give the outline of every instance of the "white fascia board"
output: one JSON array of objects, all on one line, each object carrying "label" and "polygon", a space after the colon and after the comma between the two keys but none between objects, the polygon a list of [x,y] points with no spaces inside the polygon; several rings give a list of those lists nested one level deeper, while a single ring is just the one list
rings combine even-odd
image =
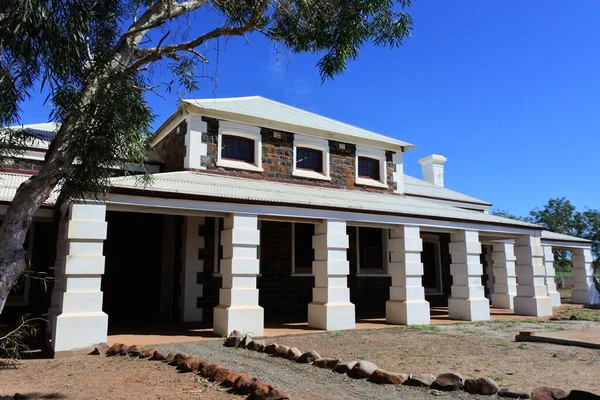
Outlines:
[{"label": "white fascia board", "polygon": [[198,214],[207,213],[232,213],[249,214],[262,216],[288,218],[329,219],[346,221],[354,223],[371,223],[383,226],[396,225],[415,225],[448,231],[457,230],[469,230],[509,234],[517,237],[521,235],[541,236],[542,229],[513,227],[483,223],[478,223],[463,221],[449,221],[428,219],[424,217],[409,217],[379,214],[373,214],[344,211],[279,206],[266,204],[262,205],[245,204],[151,197],[147,197],[115,194],[108,194],[105,198],[108,210],[157,213],[165,213],[165,209],[172,211],[177,209],[179,216],[190,212]]},{"label": "white fascia board", "polygon": [[547,239],[542,239],[540,243],[544,246],[551,246],[555,250],[560,250],[581,249],[591,249],[591,243],[564,241],[551,240]]},{"label": "white fascia board", "polygon": [[[52,221],[54,220],[54,216],[55,210],[51,208],[47,208],[45,207],[43,208],[39,208],[35,211],[34,216],[34,221],[41,220],[48,221]],[[5,204],[0,204],[0,217],[6,214],[9,206]]]},{"label": "white fascia board", "polygon": [[[334,140],[346,143],[350,143],[367,146],[380,149],[394,151],[401,151],[404,146],[368,139],[363,139],[358,137],[350,136],[332,132],[327,132],[312,128],[298,126],[291,124],[265,120],[249,116],[239,115],[234,116],[227,112],[204,109],[191,104],[189,112],[201,114],[205,116],[221,120],[242,123],[296,134],[313,136],[319,138],[324,138],[330,140]],[[413,148],[404,148],[405,152]]]}]

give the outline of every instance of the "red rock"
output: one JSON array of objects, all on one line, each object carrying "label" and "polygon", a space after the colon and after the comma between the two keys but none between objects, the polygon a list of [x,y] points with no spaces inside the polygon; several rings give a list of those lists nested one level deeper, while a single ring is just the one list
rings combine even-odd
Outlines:
[{"label": "red rock", "polygon": [[261,340],[254,340],[250,342],[247,347],[248,350],[252,350],[260,352],[264,351],[266,345],[265,341]]},{"label": "red rock", "polygon": [[246,374],[242,374],[234,383],[232,387],[233,393],[240,395],[247,395],[253,392],[257,388],[253,384],[253,380],[250,376]]},{"label": "red rock", "polygon": [[410,374],[409,379],[404,382],[404,385],[408,386],[421,387],[430,387],[436,378],[434,375],[428,374]]},{"label": "red rock", "polygon": [[242,338],[238,336],[230,336],[230,337],[226,339],[224,345],[227,347],[238,347],[240,344],[242,340]]},{"label": "red rock", "polygon": [[246,349],[249,343],[252,342],[252,338],[250,336],[246,335],[240,342],[238,346],[239,347]]},{"label": "red rock", "polygon": [[114,343],[106,352],[106,356],[114,356],[120,354],[123,344],[119,343]]},{"label": "red rock", "polygon": [[484,377],[476,379],[466,379],[464,382],[464,390],[470,394],[487,395],[492,395],[498,392],[498,384],[490,378]]},{"label": "red rock", "polygon": [[235,382],[242,375],[236,372],[232,372],[230,371],[226,376],[224,380],[220,384],[224,387],[232,387]]},{"label": "red rock", "polygon": [[286,355],[289,350],[289,347],[285,345],[278,345],[276,349],[276,351],[275,356],[285,358]]},{"label": "red rock", "polygon": [[350,362],[342,362],[336,365],[333,371],[339,373],[343,373],[341,374],[347,373],[356,365],[357,361],[354,361]]},{"label": "red rock", "polygon": [[210,364],[206,365],[201,369],[199,374],[204,378],[208,379],[212,379],[214,376],[217,370],[222,368],[223,367],[219,364]]},{"label": "red rock", "polygon": [[176,353],[172,352],[170,352],[165,358],[163,361],[163,362],[168,364],[170,365],[174,360]]},{"label": "red rock", "polygon": [[216,382],[222,382],[226,380],[228,375],[232,372],[221,366],[219,366],[215,371],[213,378]]},{"label": "red rock", "polygon": [[315,361],[311,364],[313,365],[320,368],[329,369],[334,369],[341,361],[341,360],[334,358],[321,358]]},{"label": "red rock", "polygon": [[510,388],[504,388],[499,390],[497,394],[499,398],[500,397],[510,398],[521,399],[529,399],[531,394],[527,391],[518,389]]},{"label": "red rock", "polygon": [[142,358],[148,358],[152,357],[157,350],[155,348],[151,348],[146,350],[145,350],[141,353],[139,357]]},{"label": "red rock", "polygon": [[241,332],[238,331],[238,330],[234,330],[230,333],[229,337],[240,337],[241,339],[242,335]]},{"label": "red rock", "polygon": [[379,384],[388,384],[399,385],[404,383],[408,378],[408,374],[403,374],[395,373],[380,369],[378,369],[369,376],[368,381]]},{"label": "red rock", "polygon": [[566,398],[568,400],[600,400],[600,395],[596,395],[589,392],[582,391],[578,390],[572,390]]},{"label": "red rock", "polygon": [[258,385],[255,390],[251,393],[247,399],[248,400],[265,400],[272,388],[272,386],[263,383],[263,384]]},{"label": "red rock", "polygon": [[268,395],[265,398],[265,400],[290,400],[289,396],[282,390],[278,388],[273,388],[273,389],[269,391]]},{"label": "red rock", "polygon": [[532,397],[538,400],[558,400],[567,398],[567,393],[561,389],[542,386],[533,389],[531,396]]},{"label": "red rock", "polygon": [[186,359],[184,363],[179,365],[178,369],[183,372],[194,372],[198,371],[204,366],[204,362],[201,360],[190,357],[190,358]]},{"label": "red rock", "polygon": [[275,343],[273,343],[266,346],[265,345],[264,351],[265,353],[270,354],[275,354],[279,345]]},{"label": "red rock", "polygon": [[122,344],[120,353],[118,354],[122,356],[123,356],[127,355],[128,349],[129,351],[129,346],[125,344]]},{"label": "red rock", "polygon": [[518,389],[510,388],[503,388],[498,391],[497,395],[500,397],[519,399],[529,399],[531,394],[527,391]]},{"label": "red rock", "polygon": [[361,360],[356,363],[350,371],[348,371],[347,375],[355,379],[361,379],[368,378],[374,372],[379,368],[373,363],[367,361]]},{"label": "red rock", "polygon": [[445,391],[450,391],[461,390],[463,387],[463,379],[461,375],[456,373],[446,373],[439,375],[433,383],[431,387],[434,389]]},{"label": "red rock", "polygon": [[155,351],[153,355],[148,359],[150,360],[163,361],[168,357],[163,354],[163,353],[159,351]]},{"label": "red rock", "polygon": [[182,353],[177,353],[174,357],[173,361],[170,363],[168,364],[170,365],[178,367],[182,364],[189,358],[191,357],[190,355]]},{"label": "red rock", "polygon": [[134,357],[139,357],[142,352],[144,351],[142,347],[141,346],[133,345],[128,348],[127,354]]},{"label": "red rock", "polygon": [[[302,354],[296,361],[298,363],[311,363],[321,358],[321,356],[316,351],[312,350],[312,351]],[[265,351],[266,353],[266,348]]]},{"label": "red rock", "polygon": [[292,361],[296,361],[302,354],[302,353],[298,348],[294,347],[289,349],[286,355],[286,358]]}]

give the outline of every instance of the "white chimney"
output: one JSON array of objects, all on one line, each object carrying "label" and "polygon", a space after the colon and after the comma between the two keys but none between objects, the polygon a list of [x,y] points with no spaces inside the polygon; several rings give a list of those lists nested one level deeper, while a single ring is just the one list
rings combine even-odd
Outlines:
[{"label": "white chimney", "polygon": [[444,187],[444,164],[447,160],[444,156],[434,154],[426,156],[418,160],[422,167],[423,180],[429,183],[431,183],[437,186]]}]

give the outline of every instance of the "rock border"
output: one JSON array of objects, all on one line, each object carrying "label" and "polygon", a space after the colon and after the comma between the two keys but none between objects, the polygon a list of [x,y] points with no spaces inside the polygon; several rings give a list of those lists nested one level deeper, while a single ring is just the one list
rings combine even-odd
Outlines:
[{"label": "rock border", "polygon": [[600,396],[587,392],[576,390],[567,393],[561,389],[541,386],[528,391],[507,387],[501,389],[495,381],[488,377],[470,378],[464,379],[460,374],[452,372],[444,373],[437,376],[426,374],[408,374],[392,372],[381,369],[371,362],[363,360],[347,362],[334,358],[322,357],[314,350],[304,353],[295,347],[291,348],[276,343],[266,344],[265,340],[255,340],[247,335],[242,336],[240,332],[234,330],[224,342],[224,346],[240,348],[264,353],[274,357],[284,358],[297,363],[306,363],[319,368],[328,369],[338,373],[343,373],[354,379],[364,379],[372,383],[379,384],[401,385],[428,388],[438,391],[456,391],[461,390],[476,395],[489,396],[494,395],[505,398],[524,399],[553,400],[565,399],[569,400],[586,399],[596,399],[600,400]]},{"label": "rock border", "polygon": [[[213,364],[201,359],[195,358],[188,354],[171,352],[166,355],[154,348],[145,348],[135,345],[129,346],[122,343],[114,343],[110,348],[106,349],[107,345],[103,348],[98,345],[89,355],[96,355],[104,354],[108,357],[115,356],[127,356],[154,361],[159,361],[174,367],[181,373],[193,373],[218,384],[224,388],[229,388],[228,393],[247,396],[247,400],[290,400],[289,396],[282,390],[246,374],[241,374],[223,367],[219,364]],[[241,343],[240,339],[237,344]]]}]

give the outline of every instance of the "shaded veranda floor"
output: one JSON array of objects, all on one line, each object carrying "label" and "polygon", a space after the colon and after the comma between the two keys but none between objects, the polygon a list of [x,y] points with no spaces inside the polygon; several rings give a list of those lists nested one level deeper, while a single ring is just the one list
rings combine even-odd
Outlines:
[{"label": "shaded veranda floor", "polygon": [[[107,342],[111,344],[116,342],[141,345],[200,341],[217,339],[221,337],[214,334],[212,328],[212,321],[207,321],[200,323],[182,323],[170,321],[159,321],[155,322],[141,322],[137,324],[110,326]],[[264,337],[326,332],[322,330],[308,327],[307,322],[279,322],[267,323],[265,325]],[[356,329],[381,329],[393,327],[398,325],[386,323],[384,316],[374,315],[357,315]],[[548,317],[538,318],[527,316],[515,315],[513,311],[505,309],[490,308],[491,321],[528,320],[548,320]],[[431,325],[438,325],[462,323],[468,322],[449,319],[447,307],[431,307]]]}]

